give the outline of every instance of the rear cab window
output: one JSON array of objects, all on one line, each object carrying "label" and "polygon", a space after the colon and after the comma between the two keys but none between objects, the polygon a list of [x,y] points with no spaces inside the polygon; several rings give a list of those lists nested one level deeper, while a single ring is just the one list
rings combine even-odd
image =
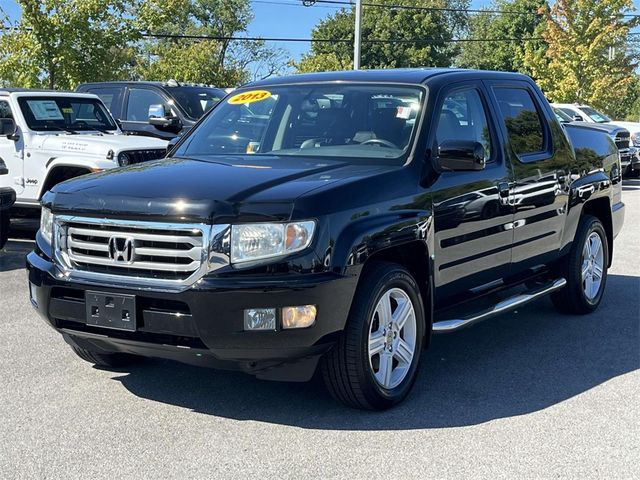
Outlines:
[{"label": "rear cab window", "polygon": [[531,91],[526,86],[511,87],[495,86],[493,90],[506,131],[511,150],[523,161],[535,161],[541,156],[548,157],[550,153],[550,146],[549,135],[541,114],[540,109]]}]

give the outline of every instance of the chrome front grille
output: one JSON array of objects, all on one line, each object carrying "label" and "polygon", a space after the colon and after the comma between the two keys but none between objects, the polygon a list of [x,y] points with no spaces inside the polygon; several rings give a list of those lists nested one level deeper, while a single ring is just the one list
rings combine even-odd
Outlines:
[{"label": "chrome front grille", "polygon": [[[68,276],[85,279],[108,279],[114,283],[126,283],[147,286],[173,285],[178,287],[192,284],[210,270],[227,264],[223,249],[219,246],[224,244],[223,238],[228,234],[228,225],[180,224],[167,224],[151,222],[134,222],[63,216],[56,216],[54,226],[54,237],[57,263]],[[211,253],[211,241],[215,242],[217,250]]]},{"label": "chrome front grille", "polygon": [[629,148],[630,146],[630,133],[625,131],[626,132],[618,132],[616,135],[615,140],[616,146],[617,146],[619,150],[624,150]]},{"label": "chrome front grille", "polygon": [[136,150],[126,151],[126,152],[130,159],[130,164],[136,164],[166,157],[167,149],[146,149],[144,150]]}]

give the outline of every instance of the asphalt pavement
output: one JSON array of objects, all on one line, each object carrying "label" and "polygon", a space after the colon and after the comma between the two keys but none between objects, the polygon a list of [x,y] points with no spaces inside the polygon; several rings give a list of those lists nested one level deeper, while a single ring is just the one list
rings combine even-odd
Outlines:
[{"label": "asphalt pavement", "polygon": [[569,478],[638,479],[640,470],[640,180],[625,181],[624,201],[627,205],[625,226],[615,245],[615,256],[603,302],[597,313],[582,317],[558,315],[547,298],[455,334],[435,337],[432,348],[423,354],[422,368],[414,390],[401,406],[383,413],[353,411],[332,401],[319,381],[304,384],[271,383],[238,373],[208,370],[155,359],[118,372],[97,369],[77,358],[57,333],[43,323],[30,306],[23,257],[32,248],[33,222],[22,221],[0,259],[0,479],[23,479],[314,478],[505,478]]}]

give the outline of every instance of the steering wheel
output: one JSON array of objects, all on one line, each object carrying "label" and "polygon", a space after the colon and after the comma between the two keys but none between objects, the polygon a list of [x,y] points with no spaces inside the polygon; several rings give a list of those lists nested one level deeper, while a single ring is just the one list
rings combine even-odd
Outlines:
[{"label": "steering wheel", "polygon": [[364,141],[359,145],[363,145],[372,144],[390,148],[399,149],[399,147],[393,143],[384,139],[375,138]]}]

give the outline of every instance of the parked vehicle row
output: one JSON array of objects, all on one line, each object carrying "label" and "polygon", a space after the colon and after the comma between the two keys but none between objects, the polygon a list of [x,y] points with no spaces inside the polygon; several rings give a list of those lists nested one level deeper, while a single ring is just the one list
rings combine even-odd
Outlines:
[{"label": "parked vehicle row", "polygon": [[0,120],[3,130],[0,136],[0,155],[8,169],[9,184],[17,194],[16,207],[39,210],[42,195],[56,184],[77,176],[165,157],[168,142],[158,139],[124,135],[102,101],[95,95],[89,94],[11,89],[0,89]]},{"label": "parked vehicle row", "polygon": [[167,82],[151,82],[141,81],[129,82],[123,81],[88,83],[77,86],[77,91],[96,94],[100,97],[120,124],[123,131],[128,134],[154,137],[169,140],[188,131],[202,115],[219,102],[226,94],[225,90],[208,86],[181,83],[171,80]]},{"label": "parked vehicle row", "polygon": [[608,126],[617,127],[616,136],[614,140],[619,147],[621,153],[623,170],[623,174],[633,175],[637,176],[640,175],[640,123],[636,122],[616,121],[611,120],[608,116],[587,105],[554,103],[553,108],[563,113],[574,122],[584,122],[598,128],[604,129]]},{"label": "parked vehicle row", "polygon": [[441,69],[336,72],[270,79],[251,84],[226,97],[175,144],[167,160],[110,170],[58,184],[44,195],[40,230],[28,262],[31,304],[83,360],[106,367],[123,365],[143,357],[166,358],[199,365],[240,370],[264,379],[306,381],[319,368],[329,391],[341,402],[357,408],[382,409],[397,404],[409,393],[432,333],[455,331],[549,294],[559,311],[577,314],[593,312],[601,302],[614,249],[612,244],[622,226],[624,214],[619,153],[610,133],[584,125],[562,125],[532,79],[519,74]]}]

